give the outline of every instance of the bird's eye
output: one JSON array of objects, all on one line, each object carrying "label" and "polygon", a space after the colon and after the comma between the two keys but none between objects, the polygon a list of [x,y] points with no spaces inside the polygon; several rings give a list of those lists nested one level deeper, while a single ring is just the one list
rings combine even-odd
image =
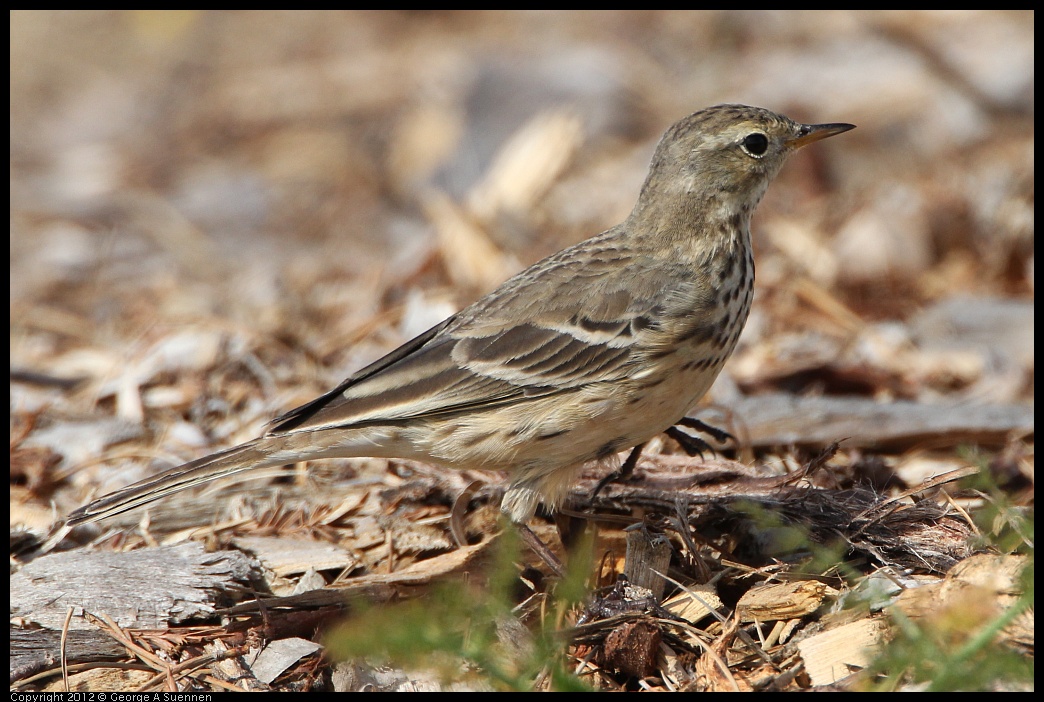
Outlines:
[{"label": "bird's eye", "polygon": [[745,136],[740,145],[746,153],[755,158],[759,158],[766,153],[768,146],[768,139],[765,134],[759,132],[755,132]]}]

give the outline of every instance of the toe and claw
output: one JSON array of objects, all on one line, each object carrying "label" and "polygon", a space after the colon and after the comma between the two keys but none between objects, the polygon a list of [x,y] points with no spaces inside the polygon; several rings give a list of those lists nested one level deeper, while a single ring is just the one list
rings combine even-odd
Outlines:
[{"label": "toe and claw", "polygon": [[[683,431],[677,427],[682,426],[693,429],[710,436],[718,443],[736,442],[735,437],[727,431],[714,427],[694,418],[683,417],[676,424],[665,429],[664,433],[677,442],[689,457],[699,455],[702,461],[704,451],[715,453],[714,448],[703,439]],[[592,494],[592,498],[596,497],[607,484],[628,479],[632,475],[643,448],[647,444],[643,443],[634,447],[619,469],[602,478],[596,486]]]}]

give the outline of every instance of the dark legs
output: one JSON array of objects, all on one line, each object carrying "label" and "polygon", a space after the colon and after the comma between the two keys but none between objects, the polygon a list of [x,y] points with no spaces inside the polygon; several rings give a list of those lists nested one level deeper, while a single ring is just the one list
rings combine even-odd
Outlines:
[{"label": "dark legs", "polygon": [[[727,432],[690,417],[682,417],[676,424],[665,429],[664,433],[677,442],[682,449],[690,456],[699,455],[702,460],[704,450],[714,454],[714,448],[701,438],[685,432],[677,427],[682,426],[691,428],[708,435],[719,443],[736,442],[736,438]],[[619,469],[611,473],[599,481],[592,494],[592,498],[598,495],[601,490],[609,483],[627,479],[631,476],[639,458],[645,442],[634,447]]]}]

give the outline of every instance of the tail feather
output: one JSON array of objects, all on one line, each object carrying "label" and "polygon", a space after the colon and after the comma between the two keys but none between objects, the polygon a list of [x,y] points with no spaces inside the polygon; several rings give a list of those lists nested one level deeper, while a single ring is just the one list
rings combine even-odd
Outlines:
[{"label": "tail feather", "polygon": [[272,458],[272,452],[264,449],[265,439],[258,439],[200,458],[102,497],[75,511],[65,521],[69,527],[101,520],[150,503],[172,494],[247,470],[275,465],[281,461]]}]

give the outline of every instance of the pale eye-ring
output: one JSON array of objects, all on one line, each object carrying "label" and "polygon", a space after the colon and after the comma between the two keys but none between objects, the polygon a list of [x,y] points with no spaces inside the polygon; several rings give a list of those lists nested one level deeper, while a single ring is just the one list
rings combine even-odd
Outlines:
[{"label": "pale eye-ring", "polygon": [[744,151],[749,155],[755,158],[760,158],[765,154],[768,148],[768,139],[765,134],[758,132],[754,132],[744,137],[740,144]]}]

